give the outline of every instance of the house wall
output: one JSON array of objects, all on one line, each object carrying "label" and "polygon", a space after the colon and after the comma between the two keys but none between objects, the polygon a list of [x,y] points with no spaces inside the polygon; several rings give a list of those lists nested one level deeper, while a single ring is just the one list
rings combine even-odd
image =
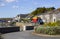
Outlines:
[{"label": "house wall", "polygon": [[56,14],[53,14],[52,21],[52,22],[56,22],[57,21],[56,18]]},{"label": "house wall", "polygon": [[45,21],[46,23],[46,19],[44,14],[42,19],[44,23]]},{"label": "house wall", "polygon": [[40,17],[43,21],[44,22],[45,22],[45,18],[44,20],[45,16],[46,15],[38,15],[38,17]]},{"label": "house wall", "polygon": [[57,13],[56,16],[56,20],[60,20],[60,13]]},{"label": "house wall", "polygon": [[49,22],[56,22],[57,19],[56,14],[41,14],[43,15],[38,15],[39,18],[40,16],[43,21],[44,22],[48,23]]},{"label": "house wall", "polygon": [[13,18],[13,21],[17,20],[19,22],[20,20],[20,16],[17,16]]},{"label": "house wall", "polygon": [[43,15],[38,15],[39,18],[40,16],[44,23],[45,22],[49,22],[50,20],[49,19],[50,15],[48,14],[41,14]]},{"label": "house wall", "polygon": [[45,20],[46,22],[50,22],[50,18],[49,20],[50,16],[49,14],[45,14]]}]

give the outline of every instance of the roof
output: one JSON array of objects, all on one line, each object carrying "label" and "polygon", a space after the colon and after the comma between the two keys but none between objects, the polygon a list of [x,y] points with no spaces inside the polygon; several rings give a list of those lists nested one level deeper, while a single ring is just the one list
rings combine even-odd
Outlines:
[{"label": "roof", "polygon": [[24,18],[28,16],[28,14],[20,14],[16,16],[21,16],[19,17]]}]

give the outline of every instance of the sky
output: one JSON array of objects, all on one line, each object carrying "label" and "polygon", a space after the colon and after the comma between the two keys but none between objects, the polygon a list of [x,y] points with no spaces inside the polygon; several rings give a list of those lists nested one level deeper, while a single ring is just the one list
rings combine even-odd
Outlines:
[{"label": "sky", "polygon": [[41,7],[51,7],[60,8],[60,0],[0,0],[0,18],[7,18],[12,17],[12,18],[19,14],[26,14],[30,13],[36,9],[36,8]]}]

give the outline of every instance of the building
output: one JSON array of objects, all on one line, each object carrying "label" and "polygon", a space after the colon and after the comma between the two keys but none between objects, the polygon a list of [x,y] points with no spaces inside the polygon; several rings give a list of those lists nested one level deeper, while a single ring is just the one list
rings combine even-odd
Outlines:
[{"label": "building", "polygon": [[23,20],[25,18],[29,15],[27,14],[18,14],[17,16],[13,18],[13,22],[14,21],[20,22],[22,18]]},{"label": "building", "polygon": [[55,22],[59,20],[60,20],[60,11],[58,10],[52,10],[54,11],[45,12],[47,13],[43,13],[36,15],[39,17],[44,21],[42,22]]}]

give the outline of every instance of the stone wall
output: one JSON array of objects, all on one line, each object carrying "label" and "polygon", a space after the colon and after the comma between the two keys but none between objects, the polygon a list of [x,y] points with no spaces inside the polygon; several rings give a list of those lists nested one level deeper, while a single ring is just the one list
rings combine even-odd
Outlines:
[{"label": "stone wall", "polygon": [[[16,26],[19,26],[20,27],[20,31],[25,31],[27,28],[26,27],[31,27],[29,29],[33,29],[34,26],[32,26],[32,23],[20,23],[20,22],[16,22]],[[31,28],[32,27],[32,28]]]}]

